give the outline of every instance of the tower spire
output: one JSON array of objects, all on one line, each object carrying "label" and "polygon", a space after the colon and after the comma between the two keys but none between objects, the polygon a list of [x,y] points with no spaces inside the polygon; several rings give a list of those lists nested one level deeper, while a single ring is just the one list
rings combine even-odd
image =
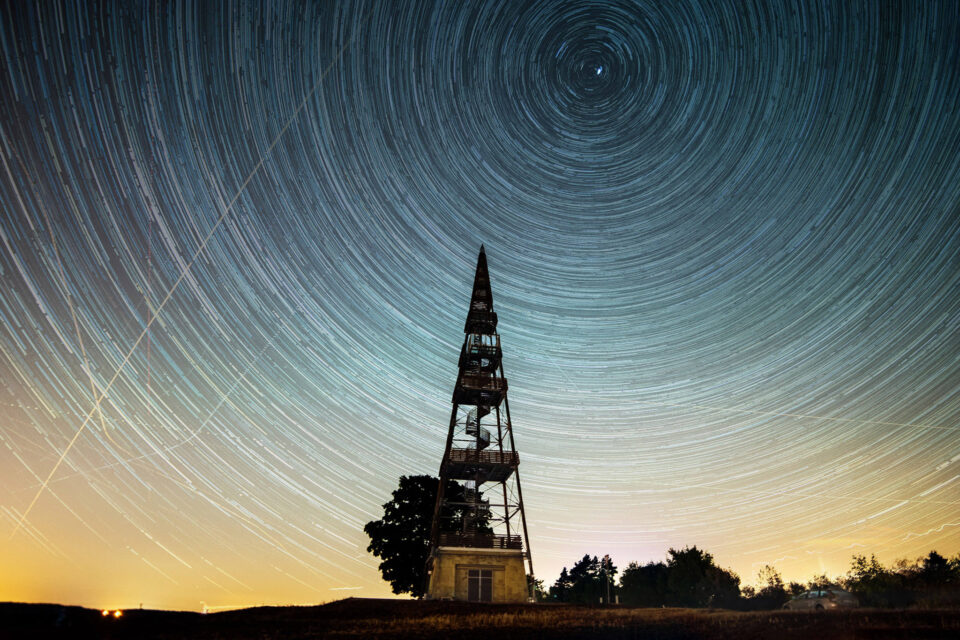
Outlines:
[{"label": "tower spire", "polygon": [[486,258],[484,247],[482,244],[480,250],[478,257],[471,300],[471,310],[478,304],[482,304],[486,310],[493,311],[493,303]]}]

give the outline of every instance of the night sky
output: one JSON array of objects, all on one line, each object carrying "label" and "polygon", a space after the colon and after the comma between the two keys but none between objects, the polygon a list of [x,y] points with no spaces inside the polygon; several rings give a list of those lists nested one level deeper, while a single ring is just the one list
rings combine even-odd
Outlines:
[{"label": "night sky", "polygon": [[883,562],[960,550],[960,4],[954,2],[507,2],[142,3],[8,2],[0,14],[0,600],[190,609],[321,602],[349,596],[387,596],[361,526],[379,515],[400,475],[438,473],[478,247],[485,244],[502,342],[535,570],[548,583],[583,554],[611,554],[616,565],[663,559],[668,548],[696,544],[752,584],[761,565],[774,562],[788,580],[846,571],[852,553],[876,553]]}]

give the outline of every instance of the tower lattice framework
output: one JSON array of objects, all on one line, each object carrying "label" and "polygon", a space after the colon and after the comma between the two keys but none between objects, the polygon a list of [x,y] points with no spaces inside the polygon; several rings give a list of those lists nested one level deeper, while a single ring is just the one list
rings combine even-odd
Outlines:
[{"label": "tower lattice framework", "polygon": [[[465,337],[459,358],[459,372],[452,396],[452,407],[444,452],[439,472],[440,480],[431,531],[431,551],[427,575],[433,573],[443,553],[458,555],[458,566],[468,567],[459,582],[468,581],[462,595],[458,586],[457,596],[443,596],[436,576],[428,579],[428,596],[500,601],[509,600],[511,596],[490,595],[483,588],[503,589],[507,592],[521,588],[525,599],[529,589],[524,575],[522,587],[518,587],[515,575],[526,564],[526,574],[534,575],[518,468],[519,458],[516,450],[507,394],[508,384],[504,374],[500,336],[497,332],[497,315],[494,310],[485,250],[480,247],[470,304],[464,328]],[[497,562],[508,562],[504,587],[483,587],[485,561],[497,570]],[[449,479],[464,483],[465,490],[455,503],[444,492]],[[459,526],[453,531],[452,523],[444,521],[443,513],[456,513]],[[514,562],[520,569],[512,570],[509,562]]]}]

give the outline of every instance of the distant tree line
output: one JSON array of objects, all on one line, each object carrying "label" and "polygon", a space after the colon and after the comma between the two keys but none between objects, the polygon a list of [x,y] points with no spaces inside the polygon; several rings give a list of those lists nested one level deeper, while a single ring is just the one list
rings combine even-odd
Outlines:
[{"label": "distant tree line", "polygon": [[761,609],[781,607],[787,600],[808,590],[843,589],[854,593],[858,598],[861,606],[899,608],[914,606],[933,607],[954,607],[960,604],[960,554],[950,560],[933,550],[927,555],[914,561],[899,560],[889,567],[885,567],[873,556],[856,555],[852,557],[850,568],[845,576],[831,579],[824,574],[815,577],[806,584],[791,582],[785,586],[775,567],[766,566],[759,573],[761,588],[746,587],[742,593],[747,608]]},{"label": "distant tree line", "polygon": [[844,583],[847,589],[859,594],[863,606],[902,607],[916,604],[931,607],[960,605],[960,554],[949,560],[935,551],[931,551],[928,555],[913,562],[899,560],[888,568],[882,566],[872,554],[868,561],[864,555],[854,556]]},{"label": "distant tree line", "polygon": [[733,571],[716,566],[712,555],[694,546],[678,550],[670,548],[665,562],[630,563],[614,583],[617,570],[607,556],[600,560],[595,556],[585,555],[568,570],[565,566],[555,583],[544,593],[541,582],[537,581],[538,591],[546,601],[592,604],[615,602],[631,606],[655,607],[668,606],[691,607],[713,607],[746,610],[776,609],[781,607],[791,598],[810,590],[843,589],[856,594],[862,606],[879,607],[960,607],[960,554],[949,560],[935,551],[912,562],[901,560],[886,568],[873,556],[854,555],[847,575],[831,579],[825,574],[815,576],[805,583],[791,582],[786,585],[775,567],[767,565],[757,574],[759,587],[748,586],[740,587],[740,577]]},{"label": "distant tree line", "polygon": [[617,585],[612,584],[617,569],[607,560],[607,569],[597,558],[586,555],[569,570],[564,567],[558,579],[547,593],[547,600],[586,604],[596,604],[607,601],[608,590],[611,598],[619,597],[619,603],[634,606],[733,607],[740,598],[740,578],[732,571],[718,567],[714,562],[712,555],[693,546],[678,550],[670,548],[666,561],[641,565],[633,561],[624,570]]}]

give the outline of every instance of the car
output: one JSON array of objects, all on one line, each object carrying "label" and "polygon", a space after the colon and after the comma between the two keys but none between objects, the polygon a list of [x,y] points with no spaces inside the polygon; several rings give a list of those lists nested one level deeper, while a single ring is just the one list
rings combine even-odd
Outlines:
[{"label": "car", "polygon": [[849,592],[838,589],[821,589],[808,591],[794,597],[783,605],[783,609],[802,610],[814,610],[818,611],[841,608],[851,608],[859,606],[859,602],[856,596]]}]

